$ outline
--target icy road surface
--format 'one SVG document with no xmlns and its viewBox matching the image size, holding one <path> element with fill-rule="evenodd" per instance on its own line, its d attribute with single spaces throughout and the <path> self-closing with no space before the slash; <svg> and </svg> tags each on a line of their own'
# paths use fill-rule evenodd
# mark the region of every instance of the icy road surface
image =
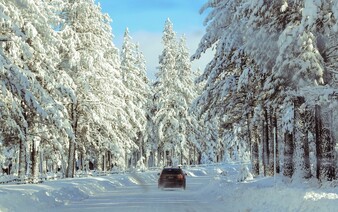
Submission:
<svg viewBox="0 0 338 212">
<path fill-rule="evenodd" d="M 116 176 L 117 180 L 125 182 L 124 186 L 117 187 L 113 190 L 104 192 L 91 196 L 87 199 L 79 201 L 73 201 L 62 207 L 55 208 L 56 211 L 70 211 L 74 212 L 95 211 L 95 212 L 102 211 L 137 212 L 157 212 L 173 211 L 177 212 L 212 211 L 225 211 L 217 208 L 224 207 L 224 203 L 216 207 L 215 202 L 211 203 L 209 198 L 205 198 L 203 194 L 203 189 L 213 180 L 211 176 L 191 176 L 192 173 L 187 176 L 187 186 L 186 190 L 180 189 L 168 189 L 161 190 L 157 188 L 157 172 L 153 174 L 151 179 L 142 177 L 141 173 L 122 176 Z M 128 183 L 129 181 L 133 183 Z"/>
</svg>

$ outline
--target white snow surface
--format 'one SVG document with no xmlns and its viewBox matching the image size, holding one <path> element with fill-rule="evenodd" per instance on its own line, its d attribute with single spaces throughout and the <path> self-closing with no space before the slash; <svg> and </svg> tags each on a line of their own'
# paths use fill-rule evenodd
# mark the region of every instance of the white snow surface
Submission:
<svg viewBox="0 0 338 212">
<path fill-rule="evenodd" d="M 192 167 L 185 167 L 184 170 L 187 174 L 187 190 L 169 189 L 160 190 L 156 187 L 159 169 L 148 170 L 143 172 L 138 171 L 110 174 L 99 176 L 95 175 L 70 179 L 47 180 L 39 184 L 24 184 L 8 183 L 0 185 L 0 211 L 96 211 L 178 211 L 186 211 L 190 212 L 206 211 L 210 212 L 217 211 L 311 211 L 338 211 L 338 189 L 332 185 L 320 185 L 314 181 L 285 183 L 278 177 L 259 177 L 255 178 L 247 177 L 249 173 L 240 173 L 240 170 L 249 170 L 238 164 L 219 164 L 215 165 Z M 4 175 L 0 179 L 5 179 Z"/>
</svg>

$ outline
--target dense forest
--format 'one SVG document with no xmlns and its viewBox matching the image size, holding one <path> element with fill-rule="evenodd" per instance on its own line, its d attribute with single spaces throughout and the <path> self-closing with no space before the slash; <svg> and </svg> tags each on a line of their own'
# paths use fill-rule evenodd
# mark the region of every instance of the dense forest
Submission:
<svg viewBox="0 0 338 212">
<path fill-rule="evenodd" d="M 216 48 L 215 58 L 209 63 L 204 72 L 197 80 L 201 82 L 206 81 L 206 85 L 196 103 L 200 115 L 205 113 L 208 118 L 217 118 L 222 121 L 219 126 L 224 138 L 230 134 L 240 138 L 240 142 L 249 146 L 252 171 L 254 175 L 271 175 L 275 172 L 280 173 L 288 179 L 316 178 L 320 180 L 334 180 L 337 175 L 336 137 L 337 119 L 337 56 L 338 2 L 326 0 L 317 1 L 311 0 L 242 1 L 232 0 L 225 1 L 214 0 L 206 3 L 201 12 L 211 9 L 205 21 L 206 26 L 206 33 L 200 43 L 199 48 L 192 57 L 197 59 L 207 48 Z"/>
<path fill-rule="evenodd" d="M 222 162 L 239 161 L 249 165 L 254 176 L 270 176 L 278 172 L 287 179 L 317 179 L 321 181 L 334 180 L 337 175 L 336 122 L 337 114 L 338 18 L 338 3 L 331 0 L 274 0 L 270 1 L 208 0 L 200 11 L 209 13 L 205 21 L 206 31 L 194 55 L 190 56 L 186 44 L 186 38 L 177 36 L 172 22 L 168 19 L 164 24 L 162 41 L 163 50 L 159 58 L 159 64 L 155 81 L 150 81 L 147 76 L 146 60 L 126 28 L 122 49 L 117 49 L 114 44 L 110 17 L 102 12 L 100 6 L 92 0 L 0 0 L 0 124 L 0 162 L 3 174 L 17 176 L 17 180 L 37 182 L 40 177 L 49 173 L 59 173 L 63 177 L 73 177 L 80 172 L 137 169 L 170 165 L 190 165 Z M 209 47 L 215 50 L 214 57 L 203 70 L 192 70 L 191 60 L 198 60 Z"/>
</svg>

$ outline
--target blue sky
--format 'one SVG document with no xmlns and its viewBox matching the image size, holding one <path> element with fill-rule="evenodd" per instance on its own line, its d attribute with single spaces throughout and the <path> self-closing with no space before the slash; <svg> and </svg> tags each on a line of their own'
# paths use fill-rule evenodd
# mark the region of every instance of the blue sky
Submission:
<svg viewBox="0 0 338 212">
<path fill-rule="evenodd" d="M 198 43 L 204 34 L 205 30 L 203 23 L 206 14 L 199 15 L 199 10 L 207 0 L 95 0 L 99 2 L 104 13 L 108 13 L 113 21 L 112 24 L 113 33 L 115 37 L 114 40 L 115 45 L 120 49 L 123 39 L 123 34 L 127 26 L 129 30 L 134 42 L 139 44 L 141 50 L 146 58 L 148 71 L 148 76 L 153 79 L 154 74 L 158 65 L 158 57 L 161 53 L 162 49 L 161 39 L 165 21 L 168 17 L 173 24 L 178 37 L 185 35 L 187 39 L 187 45 L 191 54 L 197 49 Z M 202 58 L 200 61 L 196 61 L 192 64 L 194 69 L 200 68 L 204 69 L 205 64 L 210 60 L 210 55 L 207 55 L 206 58 Z"/>
</svg>

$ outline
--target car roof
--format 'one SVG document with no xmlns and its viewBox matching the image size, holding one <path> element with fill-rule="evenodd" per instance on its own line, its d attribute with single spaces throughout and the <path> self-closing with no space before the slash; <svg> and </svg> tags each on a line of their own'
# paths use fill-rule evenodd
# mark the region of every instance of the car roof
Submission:
<svg viewBox="0 0 338 212">
<path fill-rule="evenodd" d="M 167 167 L 163 168 L 163 170 L 181 170 L 181 168 L 173 167 Z"/>
<path fill-rule="evenodd" d="M 184 171 L 180 168 L 163 168 L 161 172 L 162 173 L 169 174 L 167 173 L 178 174 L 182 174 L 183 172 Z"/>
</svg>

